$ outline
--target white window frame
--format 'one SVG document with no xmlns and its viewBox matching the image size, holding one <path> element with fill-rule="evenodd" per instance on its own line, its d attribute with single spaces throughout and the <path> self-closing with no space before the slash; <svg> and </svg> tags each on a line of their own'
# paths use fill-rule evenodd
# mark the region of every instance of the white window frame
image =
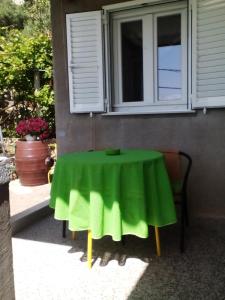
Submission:
<svg viewBox="0 0 225 300">
<path fill-rule="evenodd" d="M 111 104 L 108 111 L 119 112 L 123 112 L 140 113 L 144 112 L 148 113 L 165 112 L 177 112 L 190 110 L 190 106 L 188 94 L 188 39 L 187 33 L 188 22 L 187 18 L 188 6 L 187 1 L 178 1 L 180 2 L 159 5 L 150 5 L 146 7 L 142 7 L 133 9 L 128 9 L 124 8 L 120 11 L 116 11 L 116 5 L 109 6 L 104 8 L 106 12 L 113 11 L 110 17 L 111 22 L 110 23 L 111 27 L 107 26 L 108 37 L 107 38 L 109 44 L 114 44 L 111 48 L 107 44 L 107 48 L 110 49 L 107 53 L 111 52 L 111 58 L 110 65 L 113 66 L 113 72 L 107 77 L 113 85 L 110 84 L 112 90 L 107 93 L 111 96 Z M 156 49 L 157 45 L 156 41 L 156 21 L 158 16 L 167 15 L 173 15 L 178 13 L 182 14 L 181 15 L 182 46 L 183 50 L 182 57 L 182 100 L 176 100 L 172 101 L 168 100 L 164 101 L 157 101 L 156 94 L 157 94 L 156 81 L 156 66 L 157 60 Z M 131 21 L 133 20 L 142 20 L 143 30 L 143 69 L 144 101 L 130 102 L 122 102 L 122 92 L 121 53 L 117 53 L 120 48 L 120 24 L 127 21 Z M 145 32 L 147 28 L 152 28 L 152 30 Z M 150 55 L 151 50 L 154 54 Z M 114 34 L 110 34 L 112 30 Z M 152 81 L 152 85 L 148 83 Z M 152 39 L 155 42 L 151 43 Z M 148 68 L 146 61 L 148 61 Z"/>
</svg>

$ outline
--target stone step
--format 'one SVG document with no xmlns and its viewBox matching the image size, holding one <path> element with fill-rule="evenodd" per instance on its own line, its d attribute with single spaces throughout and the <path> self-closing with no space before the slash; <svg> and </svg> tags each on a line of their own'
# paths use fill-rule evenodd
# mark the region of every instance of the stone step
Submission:
<svg viewBox="0 0 225 300">
<path fill-rule="evenodd" d="M 28 226 L 33 224 L 35 222 L 53 213 L 53 210 L 48 206 L 49 202 L 49 199 L 48 199 L 44 201 L 15 215 L 11 216 L 12 235 L 14 235 Z"/>
</svg>

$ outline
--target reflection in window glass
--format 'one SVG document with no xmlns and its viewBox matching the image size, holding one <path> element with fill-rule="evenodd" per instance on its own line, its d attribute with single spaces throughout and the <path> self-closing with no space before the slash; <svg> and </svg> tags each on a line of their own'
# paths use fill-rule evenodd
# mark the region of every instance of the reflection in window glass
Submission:
<svg viewBox="0 0 225 300">
<path fill-rule="evenodd" d="M 182 52 L 181 39 L 181 14 L 176 14 L 178 15 L 162 16 L 157 18 L 157 65 L 158 87 L 158 100 L 172 100 L 181 99 L 181 94 L 182 90 L 181 79 Z"/>
<path fill-rule="evenodd" d="M 121 33 L 122 55 L 122 89 L 123 97 L 122 95 L 123 102 L 130 102 L 143 101 L 143 49 L 142 26 L 142 20 L 132 21 L 121 24 Z"/>
</svg>

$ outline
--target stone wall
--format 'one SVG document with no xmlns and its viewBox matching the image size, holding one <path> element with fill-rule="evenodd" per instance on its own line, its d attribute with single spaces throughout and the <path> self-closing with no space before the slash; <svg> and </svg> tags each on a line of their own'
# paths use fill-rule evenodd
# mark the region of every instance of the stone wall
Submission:
<svg viewBox="0 0 225 300">
<path fill-rule="evenodd" d="M 14 283 L 12 257 L 12 251 L 11 232 L 10 219 L 9 196 L 8 183 L 3 183 L 5 184 L 0 184 L 0 300 L 15 300 Z"/>
</svg>

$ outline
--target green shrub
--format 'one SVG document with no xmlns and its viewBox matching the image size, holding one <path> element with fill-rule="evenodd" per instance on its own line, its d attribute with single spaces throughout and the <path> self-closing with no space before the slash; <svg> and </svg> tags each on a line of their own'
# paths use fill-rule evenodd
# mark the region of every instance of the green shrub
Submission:
<svg viewBox="0 0 225 300">
<path fill-rule="evenodd" d="M 15 136 L 15 128 L 18 121 L 27 117 L 38 116 L 45 118 L 53 128 L 53 136 L 54 134 L 54 103 L 52 71 L 52 54 L 51 39 L 49 34 L 41 33 L 30 36 L 24 32 L 16 29 L 1 28 L 0 31 L 0 124 L 3 128 L 6 136 Z M 35 85 L 35 77 L 38 78 Z"/>
</svg>

